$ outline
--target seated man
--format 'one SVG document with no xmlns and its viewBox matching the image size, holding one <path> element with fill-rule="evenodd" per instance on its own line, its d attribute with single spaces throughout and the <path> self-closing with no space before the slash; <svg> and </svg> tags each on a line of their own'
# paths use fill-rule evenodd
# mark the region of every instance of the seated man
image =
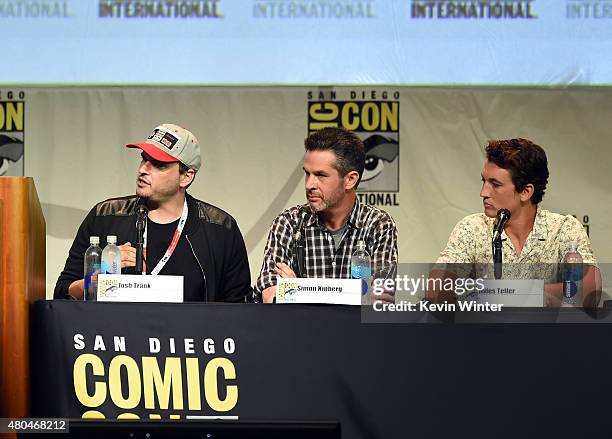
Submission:
<svg viewBox="0 0 612 439">
<path fill-rule="evenodd" d="M 84 254 L 89 245 L 89 236 L 99 236 L 102 243 L 110 235 L 116 235 L 121 249 L 123 274 L 136 274 L 136 249 L 132 246 L 137 236 L 136 226 L 137 210 L 142 202 L 148 209 L 145 233 L 145 258 L 143 270 L 147 274 L 184 275 L 184 301 L 223 301 L 240 302 L 252 294 L 250 283 L 250 273 L 244 240 L 234 218 L 222 210 L 190 196 L 186 190 L 193 181 L 201 163 L 199 143 L 192 133 L 178 125 L 164 124 L 155 128 L 145 143 L 127 145 L 127 147 L 141 149 L 142 160 L 137 172 L 136 195 L 106 200 L 94 206 L 81 225 L 70 250 L 64 269 L 56 283 L 54 297 L 82 299 L 84 290 L 83 270 L 84 264 Z"/>
<path fill-rule="evenodd" d="M 503 278 L 532 278 L 545 279 L 545 299 L 547 305 L 558 305 L 562 302 L 563 290 L 559 277 L 558 266 L 563 260 L 572 242 L 576 242 L 585 267 L 583 285 L 583 306 L 597 306 L 601 284 L 601 278 L 588 236 L 580 222 L 570 215 L 560 215 L 541 208 L 539 204 L 543 198 L 549 175 L 546 154 L 541 147 L 525 139 L 491 140 L 486 148 L 486 159 L 481 173 L 482 185 L 480 195 L 483 200 L 484 213 L 470 215 L 459 221 L 452 232 L 446 246 L 437 260 L 437 264 L 469 264 L 476 268 L 476 277 L 483 277 L 483 271 L 491 269 L 493 263 L 492 238 L 496 213 L 503 208 L 508 209 L 511 215 L 501 234 L 504 273 Z M 452 296 L 430 291 L 426 297 L 433 301 L 455 300 Z M 442 270 L 434 270 L 431 277 L 444 277 L 451 274 Z"/>
<path fill-rule="evenodd" d="M 375 271 L 379 267 L 395 267 L 397 263 L 397 232 L 395 223 L 389 214 L 377 208 L 361 204 L 355 194 L 365 166 L 365 151 L 363 143 L 356 135 L 341 128 L 325 128 L 310 135 L 305 141 L 305 152 L 303 165 L 305 176 L 305 188 L 308 204 L 304 206 L 294 206 L 284 211 L 273 221 L 265 249 L 262 268 L 254 289 L 254 301 L 274 302 L 277 276 L 292 277 L 351 278 L 351 257 L 357 248 L 358 241 L 364 240 Z M 304 262 L 303 272 L 299 273 L 295 239 L 298 229 L 305 239 Z M 393 300 L 385 293 L 377 297 L 382 300 Z"/>
</svg>

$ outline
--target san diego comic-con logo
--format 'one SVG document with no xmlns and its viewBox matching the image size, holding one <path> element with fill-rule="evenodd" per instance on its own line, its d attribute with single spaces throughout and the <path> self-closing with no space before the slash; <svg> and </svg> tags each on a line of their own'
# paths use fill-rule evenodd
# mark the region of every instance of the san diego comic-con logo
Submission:
<svg viewBox="0 0 612 439">
<path fill-rule="evenodd" d="M 238 377 L 236 365 L 238 354 L 235 338 L 229 337 L 215 339 L 210 337 L 162 338 L 147 336 L 133 336 L 115 335 L 111 337 L 78 333 L 73 336 L 74 359 L 72 370 L 75 401 L 83 419 L 103 419 L 107 418 L 130 419 L 199 419 L 205 416 L 223 419 L 236 418 L 235 411 L 238 405 L 239 393 Z"/>
<path fill-rule="evenodd" d="M 495 20 L 506 19 L 536 19 L 539 17 L 535 14 L 534 7 L 536 0 L 433 0 L 411 0 L 411 19 L 491 19 Z"/>
<path fill-rule="evenodd" d="M 277 298 L 278 300 L 282 300 L 287 301 L 293 299 L 293 295 L 298 292 L 298 287 L 297 283 L 294 282 L 290 283 L 281 283 L 278 285 Z"/>
<path fill-rule="evenodd" d="M 308 134 L 326 127 L 343 127 L 357 134 L 364 143 L 366 151 L 366 160 L 364 172 L 358 190 L 360 202 L 380 206 L 399 206 L 398 197 L 400 184 L 399 180 L 400 146 L 399 135 L 400 91 L 362 89 L 346 91 L 331 90 L 307 91 L 308 107 Z"/>
<path fill-rule="evenodd" d="M 24 135 L 25 93 L 22 91 L 6 91 L 0 89 L 0 176 L 23 176 L 24 168 Z"/>
</svg>

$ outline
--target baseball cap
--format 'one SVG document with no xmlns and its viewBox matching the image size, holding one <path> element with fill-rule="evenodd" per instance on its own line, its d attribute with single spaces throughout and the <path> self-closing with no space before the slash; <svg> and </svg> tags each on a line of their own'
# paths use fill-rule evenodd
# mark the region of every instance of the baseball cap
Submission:
<svg viewBox="0 0 612 439">
<path fill-rule="evenodd" d="M 174 124 L 162 124 L 155 128 L 147 139 L 142 143 L 127 144 L 126 147 L 131 148 L 139 148 L 154 159 L 163 162 L 180 162 L 198 172 L 201 165 L 200 148 L 199 144 L 195 136 L 189 131 L 184 128 Z"/>
</svg>

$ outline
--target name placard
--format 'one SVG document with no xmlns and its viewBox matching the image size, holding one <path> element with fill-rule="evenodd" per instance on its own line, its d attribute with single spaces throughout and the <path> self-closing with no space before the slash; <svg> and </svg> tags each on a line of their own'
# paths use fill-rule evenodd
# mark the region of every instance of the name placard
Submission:
<svg viewBox="0 0 612 439">
<path fill-rule="evenodd" d="M 544 279 L 518 279 L 514 280 L 508 279 L 502 279 L 500 280 L 484 280 L 484 288 L 477 292 L 477 303 L 502 304 L 507 307 L 544 307 Z"/>
<path fill-rule="evenodd" d="M 118 275 L 102 274 L 98 276 L 98 301 L 121 302 L 169 302 L 178 303 L 183 302 L 183 276 L 155 275 Z"/>
<path fill-rule="evenodd" d="M 361 301 L 362 281 L 358 279 L 340 279 L 318 278 L 278 278 L 276 298 L 276 303 L 316 303 L 333 304 L 360 305 Z"/>
</svg>

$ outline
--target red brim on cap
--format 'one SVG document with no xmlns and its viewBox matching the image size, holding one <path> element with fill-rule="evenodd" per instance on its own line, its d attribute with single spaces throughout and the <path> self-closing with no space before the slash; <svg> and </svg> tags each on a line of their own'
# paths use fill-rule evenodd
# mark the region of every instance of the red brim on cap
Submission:
<svg viewBox="0 0 612 439">
<path fill-rule="evenodd" d="M 178 159 L 168 154 L 154 145 L 146 143 L 140 144 L 129 144 L 125 147 L 132 148 L 137 148 L 142 150 L 151 157 L 156 160 L 162 162 L 178 162 Z"/>
</svg>

